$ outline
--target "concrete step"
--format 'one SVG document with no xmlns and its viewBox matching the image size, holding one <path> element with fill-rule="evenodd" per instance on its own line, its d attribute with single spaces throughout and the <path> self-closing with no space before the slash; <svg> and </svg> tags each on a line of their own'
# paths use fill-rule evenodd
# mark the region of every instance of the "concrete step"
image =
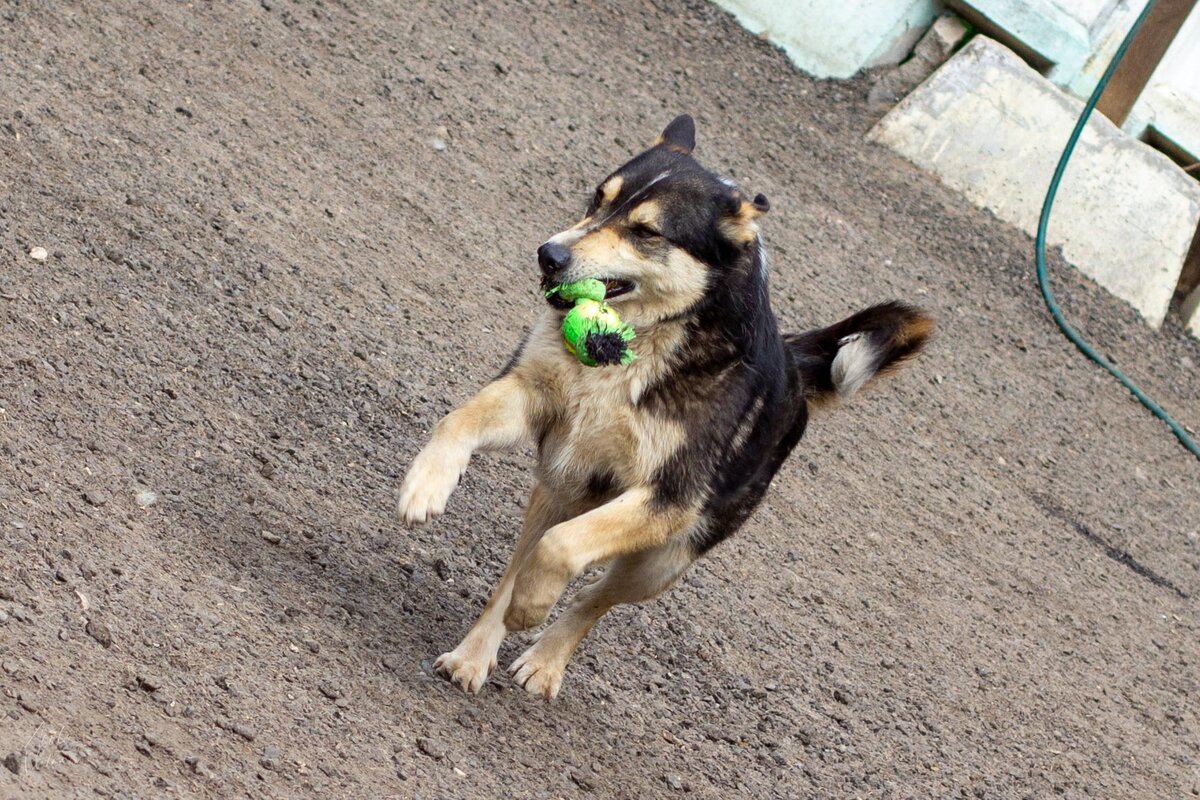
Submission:
<svg viewBox="0 0 1200 800">
<path fill-rule="evenodd" d="M 979 35 L 884 117 L 867 136 L 886 145 L 1002 219 L 1034 235 L 1049 180 L 1084 104 L 1059 90 L 1005 46 Z M 1200 184 L 1162 154 L 1125 134 L 1100 115 L 1094 113 L 1076 149 L 1057 196 L 1048 237 L 1049 245 L 1060 245 L 1067 261 L 1135 308 L 1155 329 L 1163 323 L 1200 215 Z"/>
</svg>

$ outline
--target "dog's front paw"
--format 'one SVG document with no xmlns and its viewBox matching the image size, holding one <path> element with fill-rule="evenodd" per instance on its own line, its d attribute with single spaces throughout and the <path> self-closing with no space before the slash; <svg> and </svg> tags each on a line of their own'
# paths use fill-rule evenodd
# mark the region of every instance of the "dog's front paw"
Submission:
<svg viewBox="0 0 1200 800">
<path fill-rule="evenodd" d="M 400 490 L 397 508 L 400 516 L 407 524 L 422 524 L 443 513 L 450 495 L 456 487 L 467 464 L 467 458 L 445 448 L 431 446 L 418 455 L 406 476 Z"/>
<path fill-rule="evenodd" d="M 434 669 L 469 694 L 477 694 L 482 688 L 496 665 L 495 656 L 477 652 L 477 648 L 472 648 L 465 642 L 453 651 L 441 655 L 434 663 Z"/>
</svg>

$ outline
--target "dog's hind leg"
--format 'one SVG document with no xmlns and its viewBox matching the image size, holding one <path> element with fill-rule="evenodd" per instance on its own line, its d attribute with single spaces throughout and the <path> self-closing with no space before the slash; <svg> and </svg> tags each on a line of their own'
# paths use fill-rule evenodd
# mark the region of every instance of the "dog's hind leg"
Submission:
<svg viewBox="0 0 1200 800">
<path fill-rule="evenodd" d="M 600 579 L 580 590 L 567 608 L 510 667 L 514 680 L 528 691 L 552 699 L 558 694 L 566 665 L 576 648 L 595 623 L 615 605 L 649 600 L 669 588 L 696 558 L 695 552 L 687 537 L 680 536 L 652 549 L 619 557 L 613 561 Z"/>
<path fill-rule="evenodd" d="M 521 532 L 508 567 L 479 618 L 458 646 L 452 651 L 443 654 L 435 661 L 434 668 L 464 690 L 473 694 L 479 691 L 496 666 L 497 652 L 506 632 L 504 621 L 517 571 L 530 551 L 549 528 L 570 516 L 571 509 L 540 484 L 533 489 Z"/>
<path fill-rule="evenodd" d="M 652 549 L 687 531 L 697 520 L 696 509 L 680 505 L 658 503 L 652 489 L 642 487 L 628 490 L 606 503 L 551 528 L 530 551 L 516 578 L 505 618 L 507 630 L 526 630 L 542 623 L 570 580 L 591 565 L 606 562 L 618 557 Z"/>
</svg>

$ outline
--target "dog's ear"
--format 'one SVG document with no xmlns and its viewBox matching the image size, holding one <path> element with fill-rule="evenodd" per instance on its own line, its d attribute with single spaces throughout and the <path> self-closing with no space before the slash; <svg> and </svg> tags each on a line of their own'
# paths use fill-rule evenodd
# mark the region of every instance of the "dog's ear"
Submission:
<svg viewBox="0 0 1200 800">
<path fill-rule="evenodd" d="M 725 238 L 736 244 L 743 245 L 754 241 L 758 235 L 757 219 L 768 211 L 770 207 L 768 199 L 762 194 L 756 195 L 753 200 L 747 200 L 740 192 L 736 191 L 726 198 L 724 212 L 720 225 L 720 229 Z"/>
<path fill-rule="evenodd" d="M 668 148 L 689 156 L 695 146 L 695 124 L 693 118 L 686 114 L 681 114 L 670 122 L 656 141 L 654 145 L 664 145 Z"/>
</svg>

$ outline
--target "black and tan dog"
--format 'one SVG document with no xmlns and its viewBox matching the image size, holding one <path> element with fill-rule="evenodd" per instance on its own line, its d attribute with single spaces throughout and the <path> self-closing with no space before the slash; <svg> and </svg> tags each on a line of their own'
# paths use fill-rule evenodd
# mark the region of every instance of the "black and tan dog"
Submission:
<svg viewBox="0 0 1200 800">
<path fill-rule="evenodd" d="M 916 309 L 894 302 L 869 308 L 831 326 L 797 335 L 781 335 L 769 302 L 766 259 L 756 221 L 769 207 L 763 195 L 748 199 L 734 184 L 708 171 L 692 158 L 695 125 L 687 115 L 670 123 L 656 143 L 601 182 L 581 222 L 546 241 L 537 251 L 545 288 L 593 276 L 606 282 L 609 302 L 636 331 L 636 360 L 627 366 L 585 367 L 565 350 L 559 329 L 563 311 L 555 296 L 501 376 L 444 419 L 412 465 L 400 491 L 399 512 L 408 523 L 426 522 L 441 513 L 474 451 L 537 444 L 537 479 L 511 563 L 479 619 L 457 648 L 437 659 L 436 668 L 469 692 L 478 692 L 496 665 L 497 652 L 505 633 L 541 625 L 571 579 L 594 564 L 609 563 L 603 577 L 587 586 L 510 669 L 524 689 L 551 698 L 558 694 L 566 662 L 592 626 L 614 605 L 651 599 L 671 585 L 695 559 L 738 529 L 755 508 L 783 462 L 803 434 L 812 404 L 852 394 L 872 377 L 918 352 L 931 333 L 932 321 Z"/>
</svg>

